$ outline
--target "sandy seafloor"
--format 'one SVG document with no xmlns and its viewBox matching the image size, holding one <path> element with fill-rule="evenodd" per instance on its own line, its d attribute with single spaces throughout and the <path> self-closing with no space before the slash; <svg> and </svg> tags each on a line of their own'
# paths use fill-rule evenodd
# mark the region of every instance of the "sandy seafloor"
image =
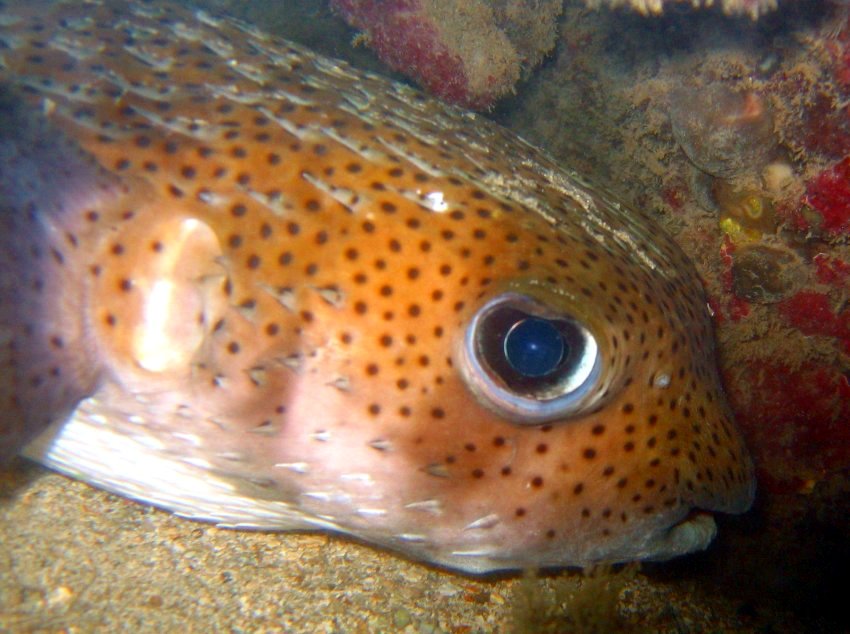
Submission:
<svg viewBox="0 0 850 634">
<path fill-rule="evenodd" d="M 186 520 L 105 493 L 19 460 L 0 473 L 0 632 L 362 632 L 453 633 L 534 631 L 514 616 L 520 575 L 480 579 L 437 569 L 341 538 L 318 534 L 272 534 L 228 531 Z M 626 631 L 665 632 L 783 632 L 824 631 L 817 624 L 797 622 L 794 616 L 738 596 L 733 586 L 724 585 L 723 526 L 719 542 L 706 553 L 670 563 L 646 566 L 619 592 L 618 613 Z M 333 54 L 351 53 L 378 71 L 367 50 L 348 47 L 352 33 L 320 8 L 319 0 L 290 2 L 292 25 L 274 14 L 262 24 Z M 538 582 L 540 592 L 556 583 L 579 585 L 579 573 L 565 572 Z M 261 3 L 244 4 L 246 18 L 261 18 Z M 608 631 L 603 623 L 594 628 L 564 625 L 563 632 Z M 307 27 L 298 34 L 285 30 L 295 23 Z"/>
</svg>

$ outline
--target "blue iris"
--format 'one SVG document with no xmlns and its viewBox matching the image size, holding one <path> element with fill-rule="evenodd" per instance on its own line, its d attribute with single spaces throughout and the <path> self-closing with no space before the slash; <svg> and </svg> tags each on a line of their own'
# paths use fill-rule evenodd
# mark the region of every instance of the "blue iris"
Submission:
<svg viewBox="0 0 850 634">
<path fill-rule="evenodd" d="M 509 330 L 504 340 L 504 351 L 505 357 L 514 370 L 527 377 L 539 377 L 547 375 L 558 367 L 566 352 L 566 344 L 559 330 L 548 320 L 535 317 L 528 317 L 518 322 Z"/>
</svg>

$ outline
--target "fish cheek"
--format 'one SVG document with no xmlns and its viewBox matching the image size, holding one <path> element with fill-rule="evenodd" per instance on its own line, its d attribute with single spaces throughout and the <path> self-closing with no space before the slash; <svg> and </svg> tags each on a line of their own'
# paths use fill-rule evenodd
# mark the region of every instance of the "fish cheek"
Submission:
<svg viewBox="0 0 850 634">
<path fill-rule="evenodd" d="M 207 224 L 195 218 L 179 215 L 158 221 L 156 210 L 141 209 L 102 241 L 93 265 L 95 277 L 89 314 L 93 330 L 113 373 L 130 391 L 147 391 L 164 381 L 187 378 L 204 343 L 218 324 L 226 309 L 226 274 L 221 262 L 222 250 L 215 233 Z"/>
</svg>

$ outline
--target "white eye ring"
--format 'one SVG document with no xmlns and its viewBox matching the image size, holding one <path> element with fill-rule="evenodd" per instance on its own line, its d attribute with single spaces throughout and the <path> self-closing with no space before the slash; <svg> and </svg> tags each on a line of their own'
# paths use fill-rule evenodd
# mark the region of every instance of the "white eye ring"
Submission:
<svg viewBox="0 0 850 634">
<path fill-rule="evenodd" d="M 570 316 L 556 312 L 540 302 L 522 294 L 510 292 L 501 295 L 489 301 L 478 310 L 467 326 L 461 347 L 460 362 L 461 373 L 470 390 L 488 407 L 509 420 L 521 424 L 535 425 L 556 419 L 569 418 L 585 410 L 599 395 L 599 382 L 602 371 L 602 360 L 596 340 L 590 331 Z M 508 357 L 507 339 L 520 323 L 530 318 L 544 320 L 552 325 L 562 338 L 563 353 L 560 362 L 540 373 L 525 374 L 514 365 Z"/>
</svg>

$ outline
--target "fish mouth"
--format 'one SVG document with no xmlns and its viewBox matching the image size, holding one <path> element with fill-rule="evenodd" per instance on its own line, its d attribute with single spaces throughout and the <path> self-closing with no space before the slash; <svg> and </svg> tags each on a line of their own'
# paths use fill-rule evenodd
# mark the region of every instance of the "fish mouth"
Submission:
<svg viewBox="0 0 850 634">
<path fill-rule="evenodd" d="M 645 559 L 651 561 L 664 561 L 695 552 L 705 550 L 713 542 L 718 530 L 713 514 L 702 510 L 693 510 L 685 518 L 666 529 L 659 537 L 658 542 L 652 547 L 653 553 Z"/>
</svg>

